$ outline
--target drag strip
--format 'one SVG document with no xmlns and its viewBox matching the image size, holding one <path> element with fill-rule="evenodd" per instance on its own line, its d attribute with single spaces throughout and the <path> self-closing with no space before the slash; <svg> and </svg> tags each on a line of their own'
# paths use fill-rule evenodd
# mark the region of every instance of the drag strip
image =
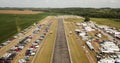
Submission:
<svg viewBox="0 0 120 63">
<path fill-rule="evenodd" d="M 54 51 L 53 54 L 53 56 L 52 63 L 71 63 L 68 49 L 67 42 L 65 34 L 64 26 L 62 17 L 61 19 L 60 17 L 58 20 L 58 26 L 56 38 Z"/>
</svg>

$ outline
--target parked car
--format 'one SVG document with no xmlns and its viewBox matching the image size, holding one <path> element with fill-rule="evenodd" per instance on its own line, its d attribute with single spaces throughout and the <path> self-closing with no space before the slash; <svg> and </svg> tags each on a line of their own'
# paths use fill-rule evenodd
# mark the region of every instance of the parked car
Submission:
<svg viewBox="0 0 120 63">
<path fill-rule="evenodd" d="M 26 60 L 25 59 L 21 59 L 17 62 L 22 63 L 26 63 Z"/>
</svg>

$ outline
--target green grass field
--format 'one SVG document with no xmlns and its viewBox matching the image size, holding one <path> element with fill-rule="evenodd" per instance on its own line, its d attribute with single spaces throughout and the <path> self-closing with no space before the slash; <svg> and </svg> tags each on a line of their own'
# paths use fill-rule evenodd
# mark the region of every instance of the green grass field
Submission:
<svg viewBox="0 0 120 63">
<path fill-rule="evenodd" d="M 80 18 L 65 18 L 64 20 L 67 22 L 83 22 L 84 20 Z"/>
<path fill-rule="evenodd" d="M 120 29 L 120 20 L 118 19 L 114 19 L 110 18 L 112 19 L 108 18 L 92 18 L 90 19 L 98 24 L 102 25 L 106 25 L 117 28 L 118 29 Z"/>
<path fill-rule="evenodd" d="M 12 36 L 17 33 L 17 28 L 16 23 L 17 21 L 17 24 L 21 30 L 22 30 L 33 24 L 35 22 L 37 22 L 49 15 L 51 14 L 48 13 L 42 13 L 38 14 L 32 14 L 26 15 L 20 14 L 22 15 L 8 14 L 0 14 L 0 29 L 1 27 L 0 32 L 0 43 L 4 42 L 5 40 L 11 36 Z"/>
</svg>

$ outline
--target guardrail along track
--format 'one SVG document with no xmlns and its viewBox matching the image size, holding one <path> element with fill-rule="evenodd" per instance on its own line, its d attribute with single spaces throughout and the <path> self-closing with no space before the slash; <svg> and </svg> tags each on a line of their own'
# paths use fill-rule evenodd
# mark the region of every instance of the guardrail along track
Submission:
<svg viewBox="0 0 120 63">
<path fill-rule="evenodd" d="M 61 19 L 60 17 L 58 20 L 58 26 L 56 39 L 55 44 L 54 53 L 53 51 L 53 56 L 52 63 L 71 63 L 68 49 L 67 42 L 65 34 L 64 26 L 62 17 Z"/>
</svg>

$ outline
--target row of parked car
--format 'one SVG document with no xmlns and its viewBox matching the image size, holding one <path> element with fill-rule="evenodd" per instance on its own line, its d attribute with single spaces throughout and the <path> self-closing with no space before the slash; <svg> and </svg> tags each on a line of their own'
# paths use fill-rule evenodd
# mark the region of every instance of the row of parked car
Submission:
<svg viewBox="0 0 120 63">
<path fill-rule="evenodd" d="M 39 25 L 33 32 L 34 34 L 38 34 L 40 30 L 41 32 L 41 28 L 43 27 L 43 25 Z"/>
<path fill-rule="evenodd" d="M 11 63 L 11 62 L 20 51 L 24 49 L 22 48 L 26 48 L 25 47 L 30 41 L 31 43 L 31 41 L 34 37 L 33 36 L 33 32 L 32 34 L 26 37 L 21 40 L 18 41 L 20 42 L 16 44 L 16 45 L 11 48 L 10 49 L 9 51 L 5 53 L 1 58 L 0 56 L 0 63 Z M 38 25 L 41 26 L 40 28 L 39 26 L 39 33 L 40 31 L 40 30 L 42 27 L 42 25 Z M 36 30 L 36 29 L 35 28 L 35 30 Z M 26 29 L 26 31 L 27 31 L 27 30 Z M 23 32 L 22 31 L 22 33 L 23 33 Z"/>
<path fill-rule="evenodd" d="M 96 23 L 96 27 L 97 27 L 101 29 L 105 32 L 116 38 L 120 39 L 120 31 L 116 30 L 115 28 L 103 25 L 97 25 Z"/>
<path fill-rule="evenodd" d="M 10 50 L 3 55 L 0 59 L 0 63 L 11 63 L 11 62 L 15 57 L 25 46 L 27 44 L 31 41 L 32 37 L 31 35 L 26 37 L 20 41 L 19 42 L 19 43 L 11 48 L 10 49 Z"/>
<path fill-rule="evenodd" d="M 50 22 L 45 29 L 42 35 L 40 35 L 40 37 L 34 42 L 32 44 L 26 51 L 24 58 L 21 59 L 17 62 L 22 63 L 26 63 L 30 61 L 30 57 L 35 55 L 37 51 L 38 51 L 40 46 L 39 46 L 45 37 L 49 30 L 52 23 L 53 22 Z M 38 29 L 34 30 L 37 31 L 38 31 Z M 33 31 L 33 33 L 34 33 L 34 32 Z M 35 32 L 35 34 L 36 34 L 36 33 Z"/>
</svg>

